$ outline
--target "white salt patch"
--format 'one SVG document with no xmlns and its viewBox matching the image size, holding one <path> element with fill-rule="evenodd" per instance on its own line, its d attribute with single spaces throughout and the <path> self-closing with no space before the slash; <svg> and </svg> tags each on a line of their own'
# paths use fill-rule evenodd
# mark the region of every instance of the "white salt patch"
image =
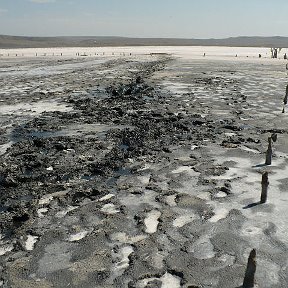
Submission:
<svg viewBox="0 0 288 288">
<path fill-rule="evenodd" d="M 209 222 L 214 223 L 218 222 L 219 220 L 224 219 L 228 214 L 229 212 L 230 211 L 225 208 L 219 208 L 217 207 L 214 211 L 215 215 L 209 219 Z"/>
<path fill-rule="evenodd" d="M 129 266 L 129 257 L 134 251 L 134 249 L 130 246 L 124 246 L 126 247 L 122 247 L 115 256 L 120 260 L 115 264 L 114 268 L 115 270 L 115 274 L 118 276 L 122 275 L 124 272 Z"/>
<path fill-rule="evenodd" d="M 214 247 L 211 242 L 210 239 L 205 236 L 203 237 L 202 237 L 194 243 L 189 251 L 190 252 L 192 252 L 194 257 L 198 259 L 209 259 L 213 258 L 216 254 L 214 251 Z"/>
<path fill-rule="evenodd" d="M 108 214 L 116 214 L 120 212 L 118 209 L 116 209 L 114 204 L 109 203 L 109 204 L 104 205 L 101 209 L 101 212 Z"/>
<path fill-rule="evenodd" d="M 177 218 L 173 221 L 173 226 L 176 227 L 180 227 L 178 228 L 182 227 L 188 223 L 193 222 L 191 221 L 195 220 L 195 215 L 183 215 L 185 216 L 181 216 Z"/>
<path fill-rule="evenodd" d="M 176 201 L 175 203 L 176 195 L 171 195 L 167 196 L 165 200 L 166 204 L 167 204 L 171 207 L 173 207 L 177 206 L 177 205 Z"/>
<path fill-rule="evenodd" d="M 225 263 L 225 266 L 232 266 L 234 264 L 236 257 L 228 254 L 225 254 L 223 255 L 217 259 Z"/>
<path fill-rule="evenodd" d="M 162 281 L 162 285 L 161 288 L 180 288 L 181 286 L 181 282 L 180 278 L 177 277 L 172 275 L 167 272 L 159 279 Z"/>
<path fill-rule="evenodd" d="M 171 173 L 176 174 L 184 172 L 191 172 L 191 168 L 188 166 L 184 166 L 180 167 L 172 171 L 171 172 Z"/>
<path fill-rule="evenodd" d="M 158 220 L 161 215 L 161 212 L 157 210 L 153 210 L 148 213 L 147 212 L 147 217 L 145 218 L 144 223 L 146 227 L 145 232 L 146 232 L 150 234 L 156 233 L 159 222 Z"/>
<path fill-rule="evenodd" d="M 53 200 L 53 196 L 49 195 L 46 195 L 42 197 L 39 201 L 39 205 L 43 205 L 48 204 Z"/>
<path fill-rule="evenodd" d="M 160 280 L 156 278 L 146 278 L 144 279 L 143 279 L 139 281 L 138 282 L 136 287 L 139 288 L 146 288 L 149 282 L 156 280 Z"/>
<path fill-rule="evenodd" d="M 100 202 L 108 200 L 114 197 L 116 195 L 112 194 L 108 194 L 99 199 Z"/>
<path fill-rule="evenodd" d="M 64 151 L 68 152 L 75 153 L 75 150 L 70 148 L 69 148 Z"/>
<path fill-rule="evenodd" d="M 147 235 L 142 235 L 130 236 L 125 233 L 121 232 L 117 233 L 115 233 L 110 236 L 110 237 L 112 241 L 116 241 L 125 244 L 123 243 L 133 244 L 143 240 L 147 238 Z"/>
<path fill-rule="evenodd" d="M 215 195 L 217 199 L 218 198 L 223 198 L 227 197 L 227 194 L 224 192 L 221 191 L 219 192 Z"/>
<path fill-rule="evenodd" d="M 25 243 L 25 249 L 28 251 L 32 251 L 34 248 L 34 246 L 37 241 L 39 237 L 37 236 L 27 235 L 27 239 Z"/>
<path fill-rule="evenodd" d="M 138 176 L 137 179 L 144 185 L 148 185 L 150 181 L 150 175 L 146 175 L 148 176 Z"/>
<path fill-rule="evenodd" d="M 276 155 L 273 160 L 272 165 L 268 167 L 271 172 L 269 175 L 269 188 L 268 203 L 273 204 L 273 212 L 266 211 L 255 213 L 249 209 L 243 209 L 243 206 L 255 202 L 259 201 L 261 188 L 261 174 L 258 173 L 259 170 L 264 169 L 256 164 L 262 164 L 264 160 L 260 157 L 258 159 L 251 159 L 235 157 L 231 157 L 230 160 L 236 163 L 235 167 L 229 169 L 226 174 L 219 177 L 216 179 L 230 179 L 234 179 L 232 187 L 232 193 L 237 196 L 237 201 L 231 202 L 229 204 L 226 208 L 230 210 L 235 209 L 242 211 L 243 215 L 249 219 L 250 226 L 255 226 L 256 222 L 258 227 L 263 227 L 267 222 L 267 218 L 271 222 L 275 224 L 276 228 L 275 236 L 281 241 L 288 245 L 287 220 L 285 216 L 286 214 L 288 198 L 288 194 L 281 191 L 280 192 L 279 185 L 286 178 L 288 174 L 287 155 L 276 151 Z M 216 215 L 211 218 L 212 222 L 225 217 L 226 211 L 219 208 L 216 211 Z M 227 161 L 224 154 L 222 158 L 218 153 L 217 157 L 217 161 Z M 248 236 L 253 242 L 255 237 L 259 237 L 259 235 L 254 235 L 253 232 Z M 215 203 L 208 203 L 215 207 Z M 224 214 L 222 217 L 219 215 Z"/>
<path fill-rule="evenodd" d="M 242 234 L 246 236 L 258 235 L 263 234 L 263 231 L 261 229 L 254 227 L 250 229 L 247 228 L 246 230 L 242 231 Z"/>
<path fill-rule="evenodd" d="M 78 208 L 78 206 L 74 207 L 76 206 L 69 206 L 64 210 L 60 211 L 55 214 L 55 217 L 60 218 L 64 218 L 62 217 L 66 216 L 66 214 Z"/>
<path fill-rule="evenodd" d="M 72 242 L 81 240 L 82 239 L 88 235 L 89 231 L 82 231 L 71 235 L 68 237 L 68 241 Z"/>
<path fill-rule="evenodd" d="M 13 245 L 11 245 L 5 244 L 7 245 L 2 245 L 4 246 L 0 247 L 0 256 L 2 256 L 9 252 L 11 252 L 13 249 L 14 248 Z"/>
<path fill-rule="evenodd" d="M 228 137 L 236 136 L 236 133 L 230 132 L 226 132 L 228 133 L 223 133 Z"/>
<path fill-rule="evenodd" d="M 260 154 L 261 152 L 257 150 L 249 148 L 245 146 L 240 146 L 239 148 L 242 150 L 249 152 L 251 152 L 255 154 Z"/>
<path fill-rule="evenodd" d="M 10 142 L 0 145 L 0 155 L 3 155 L 7 150 L 7 149 L 11 147 L 13 143 L 11 140 Z"/>
<path fill-rule="evenodd" d="M 42 218 L 46 215 L 43 215 L 48 212 L 48 208 L 41 208 L 37 210 L 37 213 L 40 218 Z"/>
<path fill-rule="evenodd" d="M 204 200 L 211 200 L 211 196 L 209 192 L 202 192 L 198 194 L 197 197 L 198 198 Z"/>
<path fill-rule="evenodd" d="M 191 149 L 192 151 L 199 147 L 200 146 L 195 145 L 191 145 Z"/>
<path fill-rule="evenodd" d="M 164 255 L 158 252 L 152 255 L 151 263 L 153 266 L 154 267 L 158 269 L 163 269 L 164 265 L 164 261 L 165 257 Z"/>
<path fill-rule="evenodd" d="M 154 191 L 150 190 L 144 190 L 144 193 L 140 195 L 131 194 L 131 193 L 124 195 L 118 195 L 118 198 L 121 204 L 124 205 L 129 208 L 131 207 L 131 209 L 135 209 L 135 207 L 141 206 L 141 205 L 146 203 L 153 206 L 155 208 L 161 208 L 161 206 L 159 203 L 155 202 L 155 197 L 159 194 Z"/>
<path fill-rule="evenodd" d="M 142 168 L 137 169 L 137 171 L 143 171 L 148 169 L 152 166 L 151 165 L 146 163 Z"/>
<path fill-rule="evenodd" d="M 178 277 L 174 276 L 167 272 L 160 278 L 155 278 L 157 277 L 146 278 L 138 282 L 136 287 L 139 288 L 143 288 L 147 287 L 148 283 L 153 281 L 156 280 L 160 280 L 162 283 L 161 288 L 180 288 L 181 286 L 181 279 Z"/>
<path fill-rule="evenodd" d="M 0 115 L 3 114 L 3 115 L 7 114 L 20 115 L 31 115 L 31 111 L 34 115 L 38 115 L 46 111 L 47 112 L 59 111 L 64 112 L 68 112 L 72 110 L 72 107 L 68 107 L 66 104 L 60 103 L 55 100 L 51 101 L 42 101 L 30 103 L 22 103 L 11 105 L 2 105 L 0 109 Z"/>
<path fill-rule="evenodd" d="M 264 229 L 265 231 L 265 226 L 262 227 L 264 228 L 257 227 L 253 225 L 252 225 L 249 223 L 245 223 L 242 228 L 242 229 L 241 233 L 245 236 L 254 236 L 263 234 Z"/>
</svg>

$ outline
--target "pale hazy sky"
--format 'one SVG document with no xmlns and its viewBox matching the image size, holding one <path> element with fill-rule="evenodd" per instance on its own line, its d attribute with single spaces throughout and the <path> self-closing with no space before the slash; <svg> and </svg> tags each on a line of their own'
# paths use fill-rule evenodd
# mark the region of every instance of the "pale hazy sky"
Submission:
<svg viewBox="0 0 288 288">
<path fill-rule="evenodd" d="M 64 35 L 71 36 L 121 36 L 146 37 L 206 38 L 221 38 L 235 36 L 288 36 L 288 0 L 0 0 L 0 34 L 34 36 L 60 36 Z"/>
</svg>

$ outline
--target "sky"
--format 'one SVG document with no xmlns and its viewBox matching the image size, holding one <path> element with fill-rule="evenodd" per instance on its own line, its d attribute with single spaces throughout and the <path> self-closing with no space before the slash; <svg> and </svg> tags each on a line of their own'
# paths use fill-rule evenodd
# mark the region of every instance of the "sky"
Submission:
<svg viewBox="0 0 288 288">
<path fill-rule="evenodd" d="M 0 34 L 23 36 L 106 36 L 184 38 L 221 38 L 241 36 L 288 36 L 288 0 L 0 0 Z"/>
</svg>

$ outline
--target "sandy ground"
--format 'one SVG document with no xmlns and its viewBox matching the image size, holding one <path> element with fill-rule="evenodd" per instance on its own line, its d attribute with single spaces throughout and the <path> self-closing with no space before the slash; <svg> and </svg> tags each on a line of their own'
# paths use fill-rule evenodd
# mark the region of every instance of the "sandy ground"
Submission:
<svg viewBox="0 0 288 288">
<path fill-rule="evenodd" d="M 286 62 L 281 59 L 270 59 L 269 50 L 261 48 L 172 47 L 116 48 L 90 49 L 31 49 L 0 51 L 0 135 L 0 209 L 1 213 L 0 240 L 0 287 L 161 287 L 165 288 L 192 287 L 241 288 L 248 256 L 253 247 L 257 252 L 256 282 L 259 287 L 279 288 L 288 286 L 288 226 L 286 214 L 288 199 L 287 114 L 282 112 L 287 81 Z M 261 176 L 264 171 L 269 171 L 268 202 L 260 205 Z M 277 133 L 277 140 L 273 145 L 272 165 L 265 165 L 265 154 L 271 133 Z M 170 55 L 149 55 L 162 52 Z"/>
</svg>

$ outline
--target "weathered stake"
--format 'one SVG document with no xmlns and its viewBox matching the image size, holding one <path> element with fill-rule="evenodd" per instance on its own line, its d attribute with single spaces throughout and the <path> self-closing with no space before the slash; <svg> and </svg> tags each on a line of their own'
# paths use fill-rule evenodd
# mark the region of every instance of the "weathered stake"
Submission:
<svg viewBox="0 0 288 288">
<path fill-rule="evenodd" d="M 268 139 L 268 148 L 266 152 L 266 159 L 265 164 L 267 165 L 271 165 L 272 161 L 272 140 L 270 136 Z"/>
<path fill-rule="evenodd" d="M 268 178 L 268 172 L 264 172 L 262 176 L 262 183 L 261 181 L 262 189 L 260 203 L 262 204 L 266 203 L 267 199 L 267 195 L 269 183 Z"/>
<path fill-rule="evenodd" d="M 276 133 L 272 133 L 271 136 L 271 140 L 272 138 L 273 142 L 276 142 L 278 137 Z"/>
<path fill-rule="evenodd" d="M 288 84 L 286 87 L 286 94 L 283 101 L 285 106 L 288 102 Z"/>
<path fill-rule="evenodd" d="M 242 288 L 253 288 L 255 283 L 255 279 L 256 265 L 256 251 L 254 248 L 250 253 L 247 265 L 244 279 Z"/>
</svg>

